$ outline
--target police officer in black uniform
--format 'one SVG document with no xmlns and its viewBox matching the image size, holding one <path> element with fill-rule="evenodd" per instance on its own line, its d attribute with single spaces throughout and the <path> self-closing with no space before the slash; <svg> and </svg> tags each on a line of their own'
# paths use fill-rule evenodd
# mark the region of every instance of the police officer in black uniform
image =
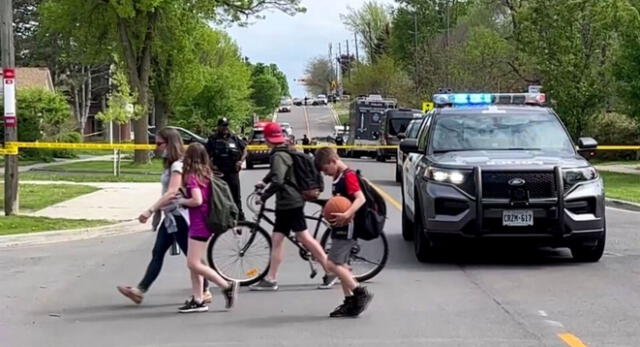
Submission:
<svg viewBox="0 0 640 347">
<path fill-rule="evenodd" d="M 209 137 L 206 145 L 214 170 L 223 174 L 222 179 L 228 184 L 235 203 L 240 211 L 239 216 L 240 220 L 245 220 L 242 208 L 239 174 L 242 162 L 245 160 L 247 155 L 246 144 L 242 139 L 230 131 L 228 119 L 224 117 L 218 120 L 218 124 L 217 132 L 213 134 Z"/>
</svg>

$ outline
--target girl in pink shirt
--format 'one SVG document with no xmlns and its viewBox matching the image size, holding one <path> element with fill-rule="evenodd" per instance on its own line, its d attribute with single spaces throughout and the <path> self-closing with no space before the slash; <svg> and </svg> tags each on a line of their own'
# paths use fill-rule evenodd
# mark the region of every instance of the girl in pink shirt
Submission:
<svg viewBox="0 0 640 347">
<path fill-rule="evenodd" d="M 206 248 L 206 244 L 212 233 L 208 228 L 206 222 L 209 211 L 212 173 L 208 154 L 204 146 L 199 143 L 193 143 L 188 147 L 183 160 L 184 165 L 183 175 L 187 190 L 187 198 L 180 199 L 179 203 L 188 208 L 190 221 L 187 260 L 187 264 L 191 274 L 193 297 L 189 300 L 178 310 L 183 313 L 200 312 L 209 311 L 203 300 L 202 293 L 203 277 L 213 282 L 221 288 L 226 301 L 226 309 L 231 308 L 234 304 L 238 291 L 238 281 L 228 281 L 223 278 L 214 270 L 201 261 Z"/>
</svg>

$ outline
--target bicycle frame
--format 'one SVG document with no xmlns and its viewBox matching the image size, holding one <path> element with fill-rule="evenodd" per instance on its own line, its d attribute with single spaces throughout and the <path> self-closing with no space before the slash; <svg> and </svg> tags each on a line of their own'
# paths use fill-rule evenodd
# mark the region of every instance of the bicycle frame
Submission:
<svg viewBox="0 0 640 347">
<path fill-rule="evenodd" d="M 262 204 L 258 213 L 255 220 L 256 225 L 260 225 L 260 222 L 264 220 L 266 222 L 271 226 L 275 226 L 275 221 L 264 213 L 276 213 L 275 209 L 266 208 L 265 204 Z M 324 219 L 321 214 L 318 216 L 312 216 L 304 215 L 305 219 L 309 220 L 316 221 L 316 225 L 313 233 L 313 237 L 317 239 L 320 228 L 323 223 Z M 288 233 L 285 237 L 292 243 L 302 252 L 308 256 L 309 252 L 302 243 L 298 241 L 295 237 Z M 255 238 L 255 232 L 253 232 L 247 243 L 240 251 L 241 256 L 245 254 L 247 250 L 253 242 Z M 321 200 L 317 200 L 319 201 L 312 202 L 322 207 L 325 201 Z M 304 259 L 303 253 L 301 253 L 301 257 Z M 250 196 L 248 200 L 252 197 Z"/>
</svg>

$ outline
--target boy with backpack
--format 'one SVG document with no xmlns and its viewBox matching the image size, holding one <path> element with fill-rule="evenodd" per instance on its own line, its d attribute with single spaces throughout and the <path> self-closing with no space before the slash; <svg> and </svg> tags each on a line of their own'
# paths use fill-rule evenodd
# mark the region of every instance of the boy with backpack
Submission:
<svg viewBox="0 0 640 347">
<path fill-rule="evenodd" d="M 367 201 L 358 174 L 350 169 L 340 158 L 335 150 L 329 147 L 323 147 L 316 151 L 315 160 L 316 167 L 326 175 L 334 179 L 332 192 L 334 196 L 340 195 L 350 200 L 352 205 L 345 213 L 333 213 L 334 218 L 329 221 L 332 225 L 331 240 L 331 248 L 328 255 L 327 266 L 328 270 L 337 275 L 341 282 L 344 294 L 344 302 L 328 315 L 332 317 L 356 317 L 364 311 L 373 297 L 366 287 L 360 285 L 353 276 L 348 265 L 348 261 L 353 247 L 357 245 L 354 218 L 363 216 Z M 380 231 L 383 226 L 372 226 Z M 358 222 L 362 223 L 359 218 Z"/>
<path fill-rule="evenodd" d="M 277 279 L 277 273 L 284 256 L 284 239 L 292 230 L 295 234 L 296 239 L 302 243 L 326 271 L 326 262 L 327 256 L 319 242 L 308 232 L 304 212 L 305 201 L 317 199 L 320 192 L 320 187 L 313 188 L 314 177 L 309 177 L 310 171 L 316 172 L 310 159 L 305 159 L 304 154 L 291 151 L 280 125 L 272 122 L 265 125 L 263 132 L 266 142 L 271 149 L 270 164 L 270 171 L 256 187 L 261 189 L 268 185 L 262 193 L 261 200 L 264 204 L 271 196 L 276 195 L 276 206 L 274 231 L 272 235 L 272 247 L 270 267 L 267 275 L 258 283 L 250 287 L 251 290 L 264 291 L 274 291 L 278 290 Z M 336 280 L 335 276 L 324 275 L 323 285 L 330 287 Z"/>
</svg>

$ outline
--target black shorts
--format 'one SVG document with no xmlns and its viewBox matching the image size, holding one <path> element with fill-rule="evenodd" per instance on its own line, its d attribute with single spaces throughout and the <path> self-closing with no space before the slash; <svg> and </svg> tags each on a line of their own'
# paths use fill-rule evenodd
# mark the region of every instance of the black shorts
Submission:
<svg viewBox="0 0 640 347">
<path fill-rule="evenodd" d="M 290 231 L 297 232 L 301 232 L 307 230 L 306 220 L 304 216 L 304 206 L 303 207 L 285 210 L 276 210 L 275 215 L 275 219 L 274 232 L 278 232 L 285 235 L 289 235 Z"/>
</svg>

